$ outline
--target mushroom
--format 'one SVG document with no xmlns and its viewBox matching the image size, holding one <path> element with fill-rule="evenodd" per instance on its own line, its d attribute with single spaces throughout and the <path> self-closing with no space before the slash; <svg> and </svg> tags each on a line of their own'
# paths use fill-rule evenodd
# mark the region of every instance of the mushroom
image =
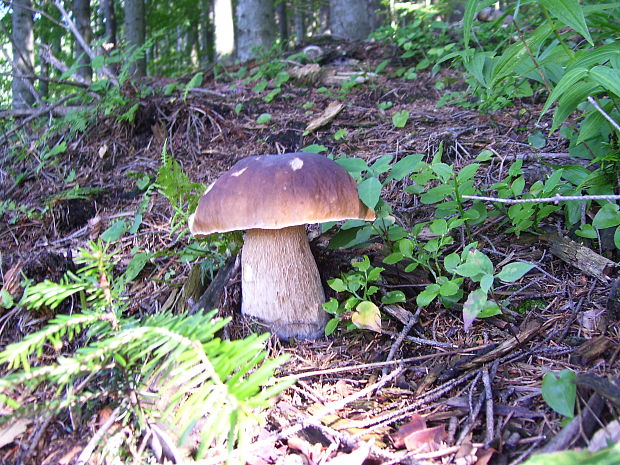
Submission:
<svg viewBox="0 0 620 465">
<path fill-rule="evenodd" d="M 238 162 L 209 187 L 199 201 L 196 211 L 189 218 L 190 231 L 195 235 L 206 235 L 245 229 L 244 243 L 241 253 L 242 297 L 242 313 L 263 321 L 281 338 L 316 338 L 323 334 L 327 315 L 322 307 L 325 297 L 318 269 L 308 243 L 305 224 L 350 219 L 373 220 L 376 214 L 359 200 L 356 183 L 344 168 L 324 156 L 310 153 L 291 153 L 287 154 L 247 157 Z"/>
</svg>

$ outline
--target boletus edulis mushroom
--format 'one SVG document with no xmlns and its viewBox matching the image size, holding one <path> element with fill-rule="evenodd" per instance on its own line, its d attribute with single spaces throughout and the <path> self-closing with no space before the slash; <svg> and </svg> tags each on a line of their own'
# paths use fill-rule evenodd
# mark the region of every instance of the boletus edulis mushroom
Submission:
<svg viewBox="0 0 620 465">
<path fill-rule="evenodd" d="M 352 219 L 374 220 L 376 214 L 359 200 L 356 183 L 345 169 L 332 160 L 321 155 L 309 153 L 291 153 L 278 155 L 253 156 L 242 159 L 210 186 L 200 200 L 196 212 L 189 217 L 190 232 L 195 235 L 207 235 L 245 229 L 244 242 L 241 253 L 242 295 L 242 313 L 265 322 L 275 334 L 282 338 L 316 338 L 323 334 L 327 316 L 322 307 L 325 297 L 318 269 L 308 243 L 305 224 Z"/>
</svg>

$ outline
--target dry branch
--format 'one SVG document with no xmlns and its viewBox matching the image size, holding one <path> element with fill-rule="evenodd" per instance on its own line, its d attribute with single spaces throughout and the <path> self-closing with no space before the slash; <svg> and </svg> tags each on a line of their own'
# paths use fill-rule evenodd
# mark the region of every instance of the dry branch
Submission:
<svg viewBox="0 0 620 465">
<path fill-rule="evenodd" d="M 603 282 L 609 282 L 612 271 L 617 267 L 616 263 L 602 256 L 590 249 L 572 240 L 552 233 L 539 236 L 542 241 L 549 245 L 549 249 L 551 253 L 565 262 L 586 274 L 596 278 Z"/>
</svg>

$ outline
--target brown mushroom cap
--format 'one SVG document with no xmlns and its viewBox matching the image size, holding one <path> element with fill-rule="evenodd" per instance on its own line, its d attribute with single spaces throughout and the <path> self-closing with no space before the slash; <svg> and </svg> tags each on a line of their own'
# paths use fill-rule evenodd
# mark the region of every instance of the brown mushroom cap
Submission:
<svg viewBox="0 0 620 465">
<path fill-rule="evenodd" d="M 374 220 L 375 213 L 359 200 L 356 182 L 342 166 L 321 155 L 310 153 L 290 153 L 281 155 L 253 156 L 242 159 L 210 186 L 200 200 L 196 211 L 189 219 L 190 230 L 193 234 L 206 235 L 237 230 L 258 229 L 278 229 L 302 224 L 354 219 Z"/>
</svg>

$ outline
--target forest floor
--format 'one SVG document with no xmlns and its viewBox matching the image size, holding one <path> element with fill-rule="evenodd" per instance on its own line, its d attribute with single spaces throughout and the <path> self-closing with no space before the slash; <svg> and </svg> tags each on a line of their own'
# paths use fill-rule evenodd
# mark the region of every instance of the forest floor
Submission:
<svg viewBox="0 0 620 465">
<path fill-rule="evenodd" d="M 461 311 L 432 304 L 418 311 L 414 298 L 429 280 L 423 273 L 408 274 L 387 266 L 382 289 L 402 289 L 408 301 L 385 310 L 382 332 L 341 330 L 322 340 L 296 342 L 270 341 L 270 353 L 291 355 L 277 376 L 301 375 L 297 384 L 283 393 L 269 411 L 249 463 L 256 465 L 276 463 L 333 464 L 407 463 L 516 464 L 536 451 L 588 446 L 593 433 L 618 416 L 620 326 L 612 275 L 594 276 L 552 254 L 550 243 L 531 233 L 506 234 L 506 226 L 492 218 L 472 231 L 481 249 L 496 263 L 521 260 L 536 264 L 536 268 L 516 285 L 496 288 L 496 297 L 509 302 L 503 315 L 476 320 L 469 332 L 464 331 Z M 531 148 L 527 137 L 547 124 L 548 117 L 538 122 L 540 103 L 530 98 L 488 115 L 454 106 L 435 106 L 442 93 L 433 83 L 442 76 L 456 90 L 464 89 L 457 71 L 443 70 L 437 77 L 421 71 L 414 81 L 392 77 L 394 61 L 384 72 L 350 89 L 341 100 L 338 87 L 283 85 L 283 91 L 269 104 L 252 91 L 253 83 L 215 79 L 207 73 L 199 90 L 142 98 L 133 125 L 104 117 L 93 128 L 76 136 L 56 165 L 43 164 L 40 171 L 33 170 L 34 152 L 27 160 L 7 160 L 8 147 L 3 147 L 2 196 L 37 212 L 48 207 L 43 217 L 5 210 L 0 225 L 1 272 L 6 290 L 16 272 L 36 281 L 61 278 L 79 248 L 95 238 L 116 218 L 133 217 L 143 196 L 135 181 L 146 173 L 153 182 L 161 164 L 163 143 L 193 181 L 208 184 L 244 156 L 298 151 L 309 144 L 324 144 L 330 152 L 372 160 L 389 153 L 397 159 L 421 152 L 429 162 L 443 146 L 442 160 L 459 170 L 486 148 L 496 154 L 477 175 L 477 184 L 488 186 L 503 179 L 512 161 L 522 157 L 529 184 L 559 163 L 573 163 L 562 140 L 550 137 L 542 150 Z M 59 416 L 48 422 L 34 420 L 0 448 L 0 463 L 13 463 L 28 450 L 29 464 L 72 464 L 96 432 L 104 410 L 101 406 L 82 417 Z M 128 290 L 130 314 L 144 315 L 170 305 L 190 275 L 191 265 L 182 263 L 177 254 L 153 259 Z M 163 196 L 154 192 L 138 233 L 124 235 L 114 246 L 122 259 L 116 266 L 121 273 L 137 250 L 181 249 L 183 245 L 170 232 L 171 207 Z M 546 372 L 568 368 L 578 373 L 578 415 L 567 425 L 541 398 L 541 381 Z M 373 70 L 383 59 L 396 57 L 395 51 L 380 45 L 327 43 L 323 69 L 341 71 Z M 350 258 L 367 254 L 380 266 L 381 245 L 364 249 L 327 250 L 328 235 L 316 234 L 311 243 L 324 282 L 350 269 Z M 52 316 L 18 307 L 0 311 L 0 348 L 40 328 Z M 434 210 L 403 190 L 405 181 L 387 185 L 382 196 L 392 207 L 397 221 L 408 226 L 431 218 Z M 234 316 L 228 332 L 237 338 L 250 331 L 240 317 L 239 269 L 233 270 L 220 295 L 221 313 Z M 335 100 L 345 104 L 332 122 L 305 136 L 305 127 Z M 60 194 L 75 185 L 101 189 L 85 199 L 65 198 Z M 391 115 L 405 109 L 411 114 L 405 128 L 394 128 Z M 549 217 L 549 232 L 563 231 L 563 218 Z M 263 112 L 273 116 L 267 124 L 255 123 Z M 171 81 L 152 80 L 149 85 L 161 88 Z M 344 128 L 347 135 L 337 142 L 332 135 Z M 392 101 L 393 107 L 383 110 L 377 104 Z M 17 172 L 24 175 L 19 185 L 13 182 Z M 68 184 L 64 181 L 72 169 L 76 173 Z M 336 295 L 325 285 L 328 296 Z"/>
</svg>

